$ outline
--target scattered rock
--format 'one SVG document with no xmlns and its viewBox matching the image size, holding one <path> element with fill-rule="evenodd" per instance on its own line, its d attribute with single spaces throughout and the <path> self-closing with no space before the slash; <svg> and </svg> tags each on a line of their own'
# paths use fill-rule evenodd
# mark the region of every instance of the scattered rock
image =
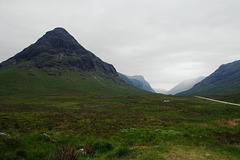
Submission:
<svg viewBox="0 0 240 160">
<path fill-rule="evenodd" d="M 56 142 L 57 144 L 58 141 L 54 139 L 51 139 L 52 142 Z"/>
<path fill-rule="evenodd" d="M 166 103 L 170 102 L 170 100 L 165 100 L 162 102 Z"/>
<path fill-rule="evenodd" d="M 49 135 L 46 133 L 41 134 L 47 137 L 51 138 L 50 135 Z M 50 139 L 50 141 L 54 142 L 58 142 L 58 141 L 54 139 Z"/>
<path fill-rule="evenodd" d="M 8 136 L 10 135 L 2 132 L 0 132 L 0 135 L 4 136 Z"/>
<path fill-rule="evenodd" d="M 85 154 L 84 148 L 82 148 L 77 151 L 77 152 L 81 154 Z"/>
<path fill-rule="evenodd" d="M 48 134 L 44 133 L 41 135 L 47 136 L 45 137 L 50 137 Z"/>
<path fill-rule="evenodd" d="M 104 96 L 95 96 L 95 99 L 104 99 Z M 95 77 L 95 76 L 94 75 L 94 77 Z"/>
</svg>

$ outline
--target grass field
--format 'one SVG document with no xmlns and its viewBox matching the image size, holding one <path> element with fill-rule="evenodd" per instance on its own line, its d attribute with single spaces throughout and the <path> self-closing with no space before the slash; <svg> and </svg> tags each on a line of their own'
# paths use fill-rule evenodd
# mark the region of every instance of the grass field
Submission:
<svg viewBox="0 0 240 160">
<path fill-rule="evenodd" d="M 92 95 L 84 96 L 65 96 L 11 97 L 0 96 L 0 132 L 8 134 L 10 136 L 0 135 L 0 159 L 6 160 L 27 159 L 25 160 L 62 159 L 103 159 L 121 159 L 152 160 L 177 159 L 191 160 L 195 159 L 202 160 L 206 159 L 227 160 L 236 160 L 240 158 L 240 107 L 217 103 L 191 97 L 178 97 L 157 95 L 141 96 L 96 96 Z"/>
</svg>

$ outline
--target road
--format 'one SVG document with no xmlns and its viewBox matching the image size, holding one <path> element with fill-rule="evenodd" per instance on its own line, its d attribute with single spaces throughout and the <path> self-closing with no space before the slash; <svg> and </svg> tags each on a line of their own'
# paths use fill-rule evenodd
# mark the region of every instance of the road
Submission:
<svg viewBox="0 0 240 160">
<path fill-rule="evenodd" d="M 231 105 L 240 106 L 240 104 L 239 104 L 228 102 L 218 100 L 207 98 L 199 96 L 195 96 L 195 97 L 207 100 L 220 103 L 227 104 Z"/>
</svg>

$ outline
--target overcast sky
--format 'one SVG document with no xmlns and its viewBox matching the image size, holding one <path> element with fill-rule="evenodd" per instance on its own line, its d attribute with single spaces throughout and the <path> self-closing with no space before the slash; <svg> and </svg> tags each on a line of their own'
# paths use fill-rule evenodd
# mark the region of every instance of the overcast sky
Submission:
<svg viewBox="0 0 240 160">
<path fill-rule="evenodd" d="M 38 0 L 0 0 L 0 62 L 5 60 L 14 55 L 33 43 L 47 31 L 54 29 L 56 27 L 64 27 L 82 45 L 104 61 L 114 65 L 117 71 L 129 75 L 143 75 L 153 88 L 158 88 L 169 89 L 181 81 L 202 76 L 207 76 L 217 69 L 220 65 L 229 62 L 240 59 L 240 0 Z"/>
</svg>

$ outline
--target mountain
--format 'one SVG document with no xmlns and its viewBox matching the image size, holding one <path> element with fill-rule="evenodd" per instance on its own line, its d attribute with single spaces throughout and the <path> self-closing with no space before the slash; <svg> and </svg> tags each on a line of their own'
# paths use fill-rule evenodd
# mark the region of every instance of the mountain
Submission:
<svg viewBox="0 0 240 160">
<path fill-rule="evenodd" d="M 216 71 L 206 78 L 192 87 L 192 88 L 184 92 L 182 92 L 176 95 L 186 96 L 193 95 L 224 95 L 231 94 L 240 93 L 240 60 L 230 63 L 221 65 Z"/>
<path fill-rule="evenodd" d="M 185 80 L 175 86 L 170 90 L 167 92 L 165 93 L 168 94 L 175 95 L 175 94 L 188 90 L 194 86 L 196 84 L 203 80 L 205 77 L 201 76 L 200 77 L 193 79 Z"/>
<path fill-rule="evenodd" d="M 126 83 L 119 78 L 114 66 L 103 61 L 78 43 L 76 39 L 72 36 L 63 28 L 56 28 L 53 30 L 48 32 L 39 39 L 36 42 L 14 56 L 5 61 L 0 64 L 0 95 L 37 95 L 42 94 L 46 95 L 65 94 L 110 94 L 129 93 L 136 94 L 144 92 Z"/>
<path fill-rule="evenodd" d="M 118 72 L 119 77 L 126 82 L 140 89 L 151 92 L 155 93 L 155 92 L 151 87 L 149 83 L 144 79 L 144 77 L 139 75 L 129 76 L 119 73 Z"/>
<path fill-rule="evenodd" d="M 167 94 L 168 91 L 164 89 L 154 89 L 154 90 L 156 93 Z"/>
</svg>

